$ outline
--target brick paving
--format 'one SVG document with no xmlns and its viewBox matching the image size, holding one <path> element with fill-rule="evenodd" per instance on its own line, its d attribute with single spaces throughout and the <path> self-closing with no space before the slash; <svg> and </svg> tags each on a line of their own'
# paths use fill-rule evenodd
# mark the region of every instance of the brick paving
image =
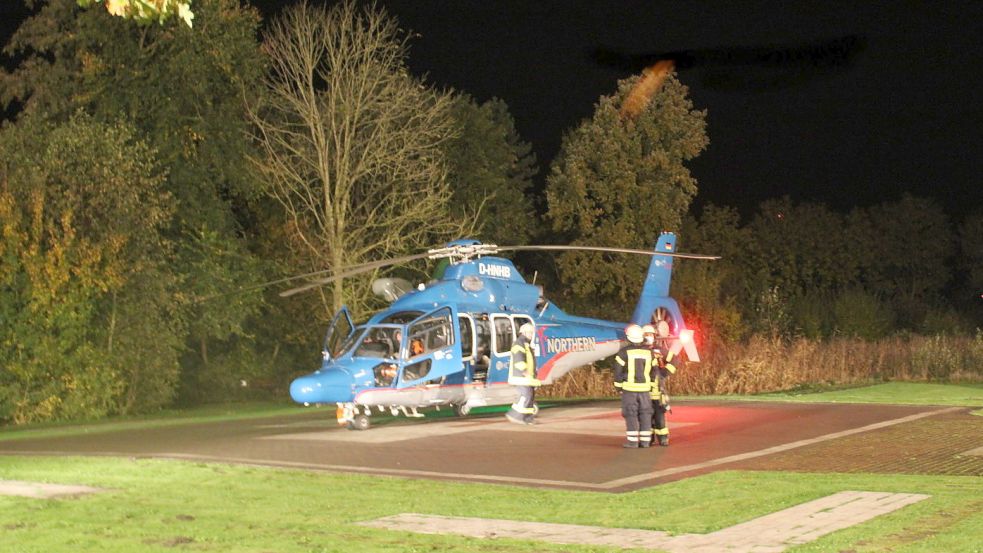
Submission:
<svg viewBox="0 0 983 553">
<path fill-rule="evenodd" d="M 964 410 L 918 420 L 908 423 L 816 444 L 742 463 L 733 467 L 737 469 L 806 472 L 824 472 L 983 476 L 983 455 L 973 452 L 983 450 L 983 417 L 970 415 Z"/>
<path fill-rule="evenodd" d="M 673 553 L 778 553 L 789 547 L 806 543 L 828 534 L 891 512 L 930 497 L 922 494 L 844 491 L 707 534 L 685 534 L 672 536 L 665 532 L 659 531 L 460 517 L 452 517 L 406 513 L 363 522 L 363 526 L 430 534 L 450 534 L 481 538 L 509 538 L 542 541 L 560 544 L 576 544 L 664 550 Z"/>
<path fill-rule="evenodd" d="M 67 485 L 7 480 L 0 480 L 0 495 L 45 499 L 69 497 L 75 497 L 105 491 L 99 488 L 79 485 Z"/>
</svg>

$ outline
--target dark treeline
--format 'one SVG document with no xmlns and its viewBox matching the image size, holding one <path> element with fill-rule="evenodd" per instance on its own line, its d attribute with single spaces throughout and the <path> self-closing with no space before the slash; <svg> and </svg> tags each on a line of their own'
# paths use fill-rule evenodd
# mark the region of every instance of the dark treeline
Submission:
<svg viewBox="0 0 983 553">
<path fill-rule="evenodd" d="M 972 333 L 983 325 L 983 213 L 977 212 L 960 221 L 952 221 L 935 201 L 906 195 L 898 200 L 840 214 L 819 203 L 796 203 L 787 197 L 763 202 L 749 221 L 741 221 L 735 209 L 709 206 L 697 217 L 687 217 L 681 239 L 687 249 L 711 251 L 724 257 L 713 267 L 681 262 L 675 283 L 677 292 L 702 320 L 704 333 L 730 340 L 746 339 L 752 332 L 784 337 L 826 338 L 844 336 L 874 340 L 901 333 Z"/>
<path fill-rule="evenodd" d="M 763 335 L 774 338 L 854 336 L 872 340 L 901 333 L 971 333 L 983 324 L 983 212 L 952 222 L 933 202 L 909 197 L 847 214 L 784 199 L 767 202 L 745 223 L 730 208 L 708 207 L 697 217 L 687 215 L 698 186 L 684 165 L 706 148 L 705 112 L 693 109 L 686 87 L 672 75 L 642 114 L 625 119 L 618 107 L 638 78 L 627 79 L 598 101 L 594 117 L 570 131 L 546 175 L 545 198 L 532 197 L 538 163 L 501 100 L 477 101 L 464 91 L 441 90 L 407 72 L 407 35 L 380 8 L 343 2 L 326 11 L 301 4 L 271 26 L 237 0 L 195 0 L 193 30 L 179 21 L 143 24 L 110 15 L 98 4 L 81 9 L 76 0 L 43 1 L 3 49 L 10 69 L 0 77 L 0 99 L 15 116 L 0 128 L 0 423 L 88 419 L 218 401 L 285 396 L 289 379 L 317 364 L 325 323 L 343 302 L 363 317 L 383 305 L 367 286 L 380 272 L 284 300 L 269 282 L 404 255 L 463 234 L 504 244 L 529 242 L 651 247 L 662 228 L 678 230 L 682 250 L 723 255 L 719 263 L 678 263 L 673 289 L 705 341 L 741 343 Z M 553 259 L 534 255 L 517 261 L 547 283 L 547 294 L 568 311 L 624 319 L 637 297 L 647 260 L 571 254 Z M 399 277 L 426 278 L 426 266 L 394 267 Z M 321 59 L 294 46 L 321 42 Z"/>
</svg>

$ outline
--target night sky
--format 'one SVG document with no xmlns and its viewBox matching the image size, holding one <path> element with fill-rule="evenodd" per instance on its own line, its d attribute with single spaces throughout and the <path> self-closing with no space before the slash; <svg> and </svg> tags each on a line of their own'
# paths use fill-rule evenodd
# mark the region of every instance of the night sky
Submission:
<svg viewBox="0 0 983 553">
<path fill-rule="evenodd" d="M 739 207 L 748 215 L 761 200 L 788 195 L 799 201 L 819 201 L 839 210 L 897 199 L 905 192 L 935 198 L 956 218 L 983 207 L 981 127 L 983 120 L 983 2 L 932 3 L 912 10 L 909 3 L 802 2 L 789 9 L 786 2 L 760 3 L 745 9 L 719 2 L 593 1 L 571 2 L 379 0 L 405 27 L 420 35 L 411 42 L 410 65 L 415 72 L 429 74 L 429 82 L 465 91 L 482 101 L 497 96 L 507 102 L 522 137 L 533 145 L 544 171 L 556 153 L 563 133 L 591 114 L 598 96 L 614 92 L 617 80 L 632 74 L 627 65 L 610 65 L 611 53 L 656 58 L 669 53 L 683 61 L 679 79 L 689 86 L 696 108 L 708 110 L 709 148 L 689 165 L 699 182 L 698 206 L 708 202 Z M 272 15 L 284 2 L 253 0 L 265 15 Z M 849 55 L 840 58 L 830 47 L 849 44 Z"/>
</svg>

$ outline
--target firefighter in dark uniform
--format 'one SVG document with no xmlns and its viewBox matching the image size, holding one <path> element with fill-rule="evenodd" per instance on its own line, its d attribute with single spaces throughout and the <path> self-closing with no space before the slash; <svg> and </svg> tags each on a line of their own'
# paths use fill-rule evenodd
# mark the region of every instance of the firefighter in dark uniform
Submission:
<svg viewBox="0 0 983 553">
<path fill-rule="evenodd" d="M 518 336 L 512 346 L 508 382 L 517 388 L 518 396 L 505 417 L 511 422 L 530 425 L 535 424 L 535 418 L 538 408 L 534 402 L 535 390 L 541 383 L 536 377 L 536 360 L 532 348 L 534 333 L 534 326 L 530 323 L 525 323 L 520 327 Z"/>
<path fill-rule="evenodd" d="M 650 325 L 644 325 L 643 330 L 646 345 L 653 351 L 653 384 L 651 392 L 651 401 L 653 410 L 652 429 L 653 440 L 657 440 L 659 446 L 669 446 L 669 431 L 666 420 L 666 413 L 671 411 L 667 383 L 669 376 L 675 373 L 676 368 L 673 362 L 674 357 L 668 346 L 669 326 L 665 321 L 659 321 L 656 326 Z"/>
<path fill-rule="evenodd" d="M 633 324 L 627 327 L 625 332 L 628 343 L 615 355 L 614 384 L 621 392 L 622 413 L 626 424 L 626 440 L 622 446 L 626 448 L 649 448 L 652 440 L 652 402 L 650 398 L 652 387 L 651 373 L 652 369 L 652 350 L 644 345 L 643 331 L 640 326 Z"/>
</svg>

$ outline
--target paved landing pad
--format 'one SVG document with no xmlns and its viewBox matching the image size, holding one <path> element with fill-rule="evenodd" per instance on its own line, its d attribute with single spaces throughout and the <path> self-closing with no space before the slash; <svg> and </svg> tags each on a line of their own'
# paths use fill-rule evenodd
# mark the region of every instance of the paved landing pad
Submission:
<svg viewBox="0 0 983 553">
<path fill-rule="evenodd" d="M 983 474 L 983 456 L 961 454 L 983 446 L 983 418 L 969 416 L 966 408 L 730 402 L 679 402 L 669 418 L 672 446 L 630 450 L 621 449 L 625 428 L 616 402 L 602 402 L 542 409 L 537 426 L 521 426 L 506 422 L 502 415 L 456 418 L 391 420 L 362 432 L 336 427 L 333 408 L 285 417 L 97 433 L 79 436 L 0 441 L 0 454 L 102 455 L 170 458 L 292 467 L 297 468 L 604 491 L 623 491 L 716 470 L 746 468 L 771 469 L 776 462 L 785 470 L 813 470 L 820 458 L 809 452 L 852 439 L 871 443 L 894 432 L 907 432 L 933 421 L 945 434 L 946 443 L 957 449 L 960 474 Z M 965 428 L 965 439 L 953 440 L 952 428 Z M 909 455 L 901 472 L 912 471 L 913 464 Z M 935 447 L 932 454 L 945 454 Z M 822 470 L 852 470 L 826 467 Z M 791 457 L 799 460 L 789 467 Z"/>
</svg>

